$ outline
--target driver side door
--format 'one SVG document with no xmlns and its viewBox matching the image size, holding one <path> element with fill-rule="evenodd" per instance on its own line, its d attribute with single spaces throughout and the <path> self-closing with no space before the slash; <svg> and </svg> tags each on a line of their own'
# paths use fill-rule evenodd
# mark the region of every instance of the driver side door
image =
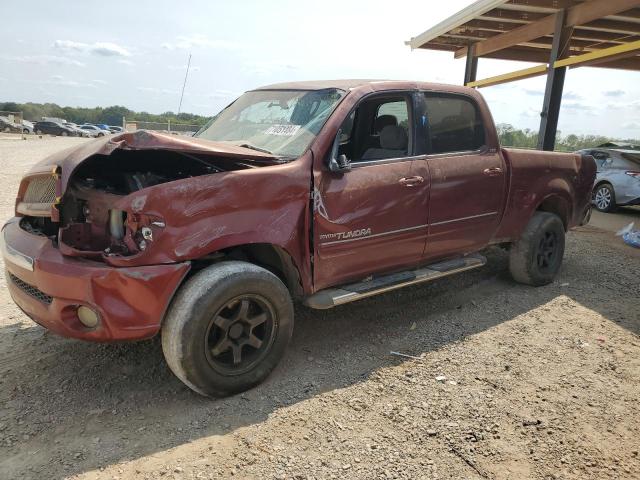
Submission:
<svg viewBox="0 0 640 480">
<path fill-rule="evenodd" d="M 342 173 L 332 172 L 325 167 L 314 169 L 314 213 L 313 217 L 314 261 L 314 285 L 318 289 L 362 279 L 372 274 L 402 269 L 416 265 L 420 260 L 425 246 L 427 231 L 427 206 L 429 179 L 423 171 L 415 173 L 414 166 L 415 131 L 413 109 L 413 94 L 409 92 L 388 92 L 365 97 L 354 109 L 343 124 L 339 151 L 346 154 L 351 162 L 351 170 Z M 387 141 L 391 133 L 401 140 L 392 142 Z M 406 146 L 402 140 L 402 129 L 406 134 Z"/>
</svg>

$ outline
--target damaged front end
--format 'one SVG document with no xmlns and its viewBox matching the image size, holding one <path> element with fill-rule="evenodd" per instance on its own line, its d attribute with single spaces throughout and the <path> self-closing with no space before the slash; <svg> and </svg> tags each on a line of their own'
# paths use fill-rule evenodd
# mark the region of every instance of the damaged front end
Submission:
<svg viewBox="0 0 640 480">
<path fill-rule="evenodd" d="M 132 257 L 140 256 L 164 234 L 167 221 L 158 207 L 145 211 L 145 200 L 171 182 L 221 173 L 257 168 L 280 163 L 272 156 L 238 147 L 150 132 L 140 131 L 133 134 L 124 134 L 101 143 L 93 152 L 85 152 L 84 158 L 77 154 L 54 165 L 45 165 L 23 179 L 16 203 L 16 214 L 21 217 L 19 226 L 29 233 L 49 237 L 64 255 L 98 260 L 114 266 L 129 265 Z M 171 258 L 160 255 L 160 262 L 169 263 Z M 181 189 L 189 188 L 182 182 Z"/>
</svg>

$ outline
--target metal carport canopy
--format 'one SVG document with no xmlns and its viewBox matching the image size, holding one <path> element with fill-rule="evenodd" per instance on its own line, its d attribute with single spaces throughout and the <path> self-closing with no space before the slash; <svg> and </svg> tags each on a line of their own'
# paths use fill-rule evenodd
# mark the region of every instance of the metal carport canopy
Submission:
<svg viewBox="0 0 640 480">
<path fill-rule="evenodd" d="M 565 72 L 567 67 L 592 66 L 628 70 L 640 70 L 640 0 L 479 0 L 405 43 L 413 49 L 424 49 L 454 52 L 454 58 L 467 57 L 464 84 L 473 87 L 484 87 L 539 75 L 548 75 L 541 121 L 539 148 L 553 149 Z M 538 66 L 476 81 L 477 58 L 488 58 L 540 63 Z"/>
</svg>

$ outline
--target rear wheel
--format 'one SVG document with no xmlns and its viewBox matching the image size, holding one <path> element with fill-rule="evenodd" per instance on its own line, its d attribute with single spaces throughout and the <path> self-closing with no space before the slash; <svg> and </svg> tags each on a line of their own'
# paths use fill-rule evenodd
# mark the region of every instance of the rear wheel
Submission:
<svg viewBox="0 0 640 480">
<path fill-rule="evenodd" d="M 555 214 L 544 212 L 535 212 L 524 231 L 519 240 L 512 245 L 510 252 L 509 266 L 512 276 L 517 282 L 537 286 L 545 285 L 553 281 L 562 263 L 565 244 L 565 235 L 564 226 L 560 218 Z"/>
<path fill-rule="evenodd" d="M 36 130 L 37 135 L 42 135 L 43 133 L 42 131 L 38 129 L 37 132 Z"/>
<path fill-rule="evenodd" d="M 597 186 L 594 192 L 593 197 L 593 202 L 597 210 L 608 213 L 613 212 L 616 208 L 615 192 L 612 185 L 608 183 L 604 183 Z"/>
<path fill-rule="evenodd" d="M 162 330 L 162 345 L 166 361 L 175 375 L 194 391 L 207 396 L 223 396 L 247 390 L 264 380 L 275 367 L 285 352 L 293 331 L 293 306 L 288 290 L 279 278 L 263 268 L 244 262 L 233 261 L 216 264 L 197 273 L 181 287 L 168 312 Z"/>
</svg>

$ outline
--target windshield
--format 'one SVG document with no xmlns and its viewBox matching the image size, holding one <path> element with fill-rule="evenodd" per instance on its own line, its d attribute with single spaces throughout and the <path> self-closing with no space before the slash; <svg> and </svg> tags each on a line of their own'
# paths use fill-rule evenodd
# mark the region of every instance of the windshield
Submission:
<svg viewBox="0 0 640 480">
<path fill-rule="evenodd" d="M 317 135 L 329 116 L 346 93 L 336 88 L 316 91 L 284 90 L 267 90 L 247 92 L 230 105 L 193 136 L 213 141 L 226 142 L 283 157 L 295 158 L 303 154 Z"/>
</svg>

